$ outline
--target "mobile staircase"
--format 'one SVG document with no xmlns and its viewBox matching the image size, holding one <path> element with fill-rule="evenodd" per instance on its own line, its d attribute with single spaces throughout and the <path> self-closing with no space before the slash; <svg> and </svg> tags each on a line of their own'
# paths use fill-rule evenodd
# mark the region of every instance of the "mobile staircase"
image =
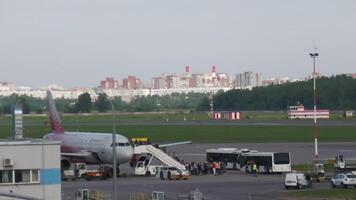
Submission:
<svg viewBox="0 0 356 200">
<path fill-rule="evenodd" d="M 157 148 L 152 145 L 138 145 L 140 146 L 136 146 L 134 150 L 135 154 L 149 154 L 154 157 L 158 160 L 165 165 L 173 167 L 175 167 L 180 170 L 184 172 L 186 172 L 187 171 L 184 165 L 182 164 L 160 149 Z"/>
</svg>

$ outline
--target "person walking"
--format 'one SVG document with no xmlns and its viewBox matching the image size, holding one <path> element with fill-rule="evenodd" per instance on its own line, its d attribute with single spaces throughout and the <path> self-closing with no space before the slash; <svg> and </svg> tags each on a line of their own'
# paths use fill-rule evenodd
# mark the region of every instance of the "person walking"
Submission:
<svg viewBox="0 0 356 200">
<path fill-rule="evenodd" d="M 257 172 L 257 164 L 255 163 L 253 163 L 252 168 L 253 173 L 256 174 Z"/>
<path fill-rule="evenodd" d="M 216 174 L 216 162 L 213 162 L 212 165 L 212 169 L 214 177 Z"/>
<path fill-rule="evenodd" d="M 217 162 L 216 165 L 216 169 L 217 175 L 221 175 L 221 167 L 220 162 Z"/>
</svg>

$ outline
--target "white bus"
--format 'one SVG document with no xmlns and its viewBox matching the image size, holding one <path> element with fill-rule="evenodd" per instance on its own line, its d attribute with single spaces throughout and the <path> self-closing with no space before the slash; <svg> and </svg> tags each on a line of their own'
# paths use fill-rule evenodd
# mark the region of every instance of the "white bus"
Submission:
<svg viewBox="0 0 356 200">
<path fill-rule="evenodd" d="M 244 171 L 251 172 L 252 164 L 256 163 L 259 173 L 275 173 L 290 172 L 291 168 L 290 153 L 288 152 L 277 153 L 275 152 L 259 152 L 254 150 L 230 148 L 220 148 L 216 149 L 207 149 L 207 162 L 220 162 L 225 164 L 225 169 L 235 169 Z"/>
</svg>

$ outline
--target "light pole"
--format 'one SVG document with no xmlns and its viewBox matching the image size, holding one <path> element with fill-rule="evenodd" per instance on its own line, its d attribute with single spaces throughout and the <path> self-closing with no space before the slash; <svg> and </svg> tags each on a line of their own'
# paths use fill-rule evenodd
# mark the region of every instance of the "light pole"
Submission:
<svg viewBox="0 0 356 200">
<path fill-rule="evenodd" d="M 110 104 L 111 104 L 112 112 L 112 132 L 112 145 L 113 163 L 113 200 L 117 200 L 116 187 L 117 189 L 117 164 L 116 141 L 116 132 L 115 119 L 114 106 L 112 102 L 112 101 L 107 98 Z"/>
<path fill-rule="evenodd" d="M 112 113 L 112 159 L 113 177 L 113 200 L 117 200 L 117 190 L 116 192 L 117 184 L 117 165 L 116 146 L 117 146 L 116 141 L 116 126 L 115 121 L 116 121 L 115 117 L 114 106 L 112 102 L 108 97 L 105 92 L 101 91 L 97 91 L 95 92 L 99 95 L 104 95 L 110 104 L 111 105 Z"/>
<path fill-rule="evenodd" d="M 316 102 L 317 104 L 316 95 L 316 77 L 315 62 L 316 58 L 320 55 L 319 54 L 315 52 L 316 50 L 313 52 L 315 53 L 309 53 L 309 54 L 313 60 L 313 90 L 314 112 L 314 122 L 313 133 L 314 137 L 315 153 L 315 159 L 319 158 L 318 157 L 318 135 L 316 112 Z"/>
</svg>

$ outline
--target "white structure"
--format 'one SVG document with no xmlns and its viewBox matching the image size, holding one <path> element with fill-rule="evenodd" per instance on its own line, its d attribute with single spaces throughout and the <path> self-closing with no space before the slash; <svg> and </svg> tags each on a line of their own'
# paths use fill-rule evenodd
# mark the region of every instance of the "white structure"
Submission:
<svg viewBox="0 0 356 200">
<path fill-rule="evenodd" d="M 227 120 L 238 120 L 242 119 L 242 114 L 241 112 L 231 111 L 216 111 L 215 113 L 214 111 L 212 118 L 216 120 L 224 119 Z"/>
<path fill-rule="evenodd" d="M 262 78 L 261 73 L 247 72 L 243 72 L 245 73 L 237 74 L 236 73 L 235 82 L 235 87 L 238 88 L 247 89 L 251 89 L 254 87 L 262 86 Z"/>
<path fill-rule="evenodd" d="M 33 198 L 49 200 L 61 200 L 61 194 L 60 163 L 60 142 L 49 142 L 38 139 L 26 139 L 24 140 L 0 140 L 0 193 L 4 194 L 8 194 L 26 196 Z M 16 199 L 0 196 L 0 200 Z"/>
<path fill-rule="evenodd" d="M 314 110 L 305 110 L 304 106 L 300 105 L 298 106 L 289 106 L 288 109 L 288 118 L 291 119 L 313 119 L 314 117 Z M 322 110 L 318 109 L 320 110 L 316 110 L 316 118 L 320 118 L 329 119 L 330 117 L 330 111 L 328 110 Z"/>
</svg>

